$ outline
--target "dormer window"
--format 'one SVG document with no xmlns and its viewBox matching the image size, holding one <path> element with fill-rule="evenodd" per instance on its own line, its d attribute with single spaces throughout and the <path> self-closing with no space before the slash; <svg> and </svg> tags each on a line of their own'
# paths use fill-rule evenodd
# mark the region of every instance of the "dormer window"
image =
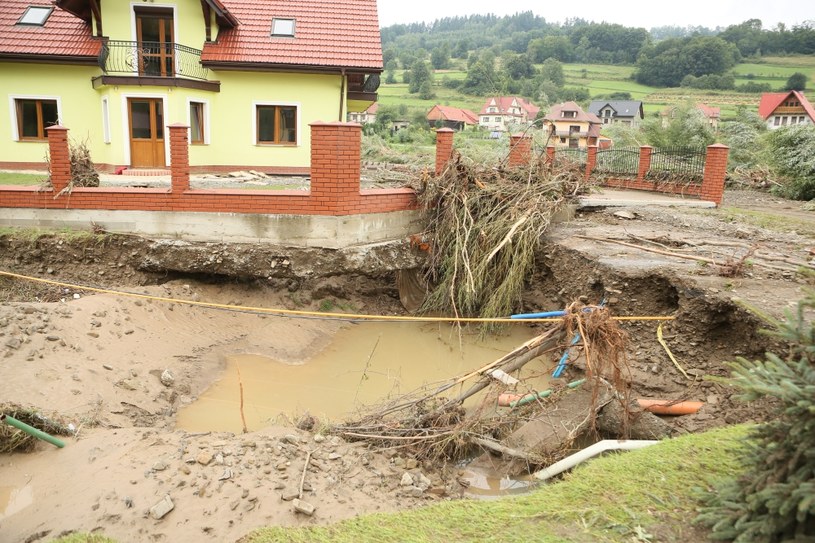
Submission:
<svg viewBox="0 0 815 543">
<path fill-rule="evenodd" d="M 40 6 L 29 6 L 17 23 L 19 25 L 43 26 L 52 12 L 54 7 Z"/>
<path fill-rule="evenodd" d="M 563 111 L 562 113 L 562 117 L 565 118 L 576 118 L 577 116 L 577 112 L 575 111 Z"/>
<path fill-rule="evenodd" d="M 295 19 L 274 18 L 272 22 L 272 28 L 271 35 L 274 37 L 294 37 L 295 33 Z"/>
</svg>

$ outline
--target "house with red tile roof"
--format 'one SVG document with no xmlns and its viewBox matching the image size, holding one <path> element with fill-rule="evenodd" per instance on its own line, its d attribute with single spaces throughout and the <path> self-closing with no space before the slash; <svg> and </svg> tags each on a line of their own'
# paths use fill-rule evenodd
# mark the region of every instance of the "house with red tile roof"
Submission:
<svg viewBox="0 0 815 543">
<path fill-rule="evenodd" d="M 766 93 L 762 95 L 759 106 L 759 115 L 765 120 L 768 128 L 772 130 L 787 126 L 802 124 L 815 124 L 815 109 L 802 92 L 793 90 L 779 93 Z"/>
<path fill-rule="evenodd" d="M 180 122 L 190 126 L 190 162 L 193 168 L 217 170 L 248 167 L 278 173 L 306 173 L 310 162 L 310 122 L 345 120 L 348 111 L 363 111 L 376 101 L 382 57 L 376 0 L 163 0 L 159 2 L 101 2 L 97 0 L 55 0 L 51 3 L 28 0 L 4 0 L 0 16 L 0 93 L 8 97 L 9 108 L 0 108 L 0 168 L 40 167 L 44 164 L 46 127 L 58 123 L 70 128 L 72 137 L 87 143 L 93 160 L 102 167 L 163 168 L 169 163 L 169 143 L 165 126 Z"/>
<path fill-rule="evenodd" d="M 602 123 L 601 119 L 595 114 L 585 112 L 576 102 L 571 101 L 554 105 L 544 117 L 544 128 L 549 134 L 548 144 L 557 147 L 582 148 L 598 145 Z"/>
<path fill-rule="evenodd" d="M 363 111 L 359 112 L 348 112 L 348 121 L 363 124 L 372 124 L 376 122 L 379 106 L 378 102 L 375 102 Z"/>
<path fill-rule="evenodd" d="M 707 123 L 714 131 L 718 129 L 718 125 L 721 117 L 720 108 L 716 107 L 712 107 L 702 103 L 697 103 L 694 107 L 706 119 Z M 671 106 L 664 109 L 659 113 L 662 118 L 662 126 L 667 127 L 670 123 L 670 119 L 676 118 L 677 111 L 679 106 Z"/>
<path fill-rule="evenodd" d="M 479 116 L 479 126 L 492 131 L 500 132 L 515 128 L 527 127 L 535 120 L 540 108 L 522 98 L 514 96 L 498 96 L 488 98 L 481 110 Z"/>
<path fill-rule="evenodd" d="M 459 108 L 436 104 L 426 115 L 429 124 L 433 127 L 446 128 L 450 128 L 458 131 L 463 130 L 470 126 L 475 126 L 479 123 L 477 114 L 467 109 Z"/>
</svg>

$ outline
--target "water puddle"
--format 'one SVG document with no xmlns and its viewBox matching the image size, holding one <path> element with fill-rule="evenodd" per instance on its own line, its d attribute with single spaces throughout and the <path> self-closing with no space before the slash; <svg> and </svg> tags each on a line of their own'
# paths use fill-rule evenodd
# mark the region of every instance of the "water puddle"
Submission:
<svg viewBox="0 0 815 543">
<path fill-rule="evenodd" d="M 4 519 L 12 515 L 21 511 L 33 503 L 34 494 L 33 493 L 33 488 L 30 484 L 21 488 L 15 487 L 0 486 L 0 520 Z"/>
<path fill-rule="evenodd" d="M 452 326 L 433 323 L 363 323 L 342 329 L 326 349 L 303 365 L 288 365 L 257 354 L 238 354 L 228 357 L 226 369 L 221 379 L 213 385 L 195 402 L 178 411 L 177 426 L 188 431 L 241 431 L 240 408 L 240 381 L 244 391 L 244 411 L 248 428 L 254 431 L 271 423 L 282 414 L 292 418 L 307 411 L 319 419 L 341 420 L 362 406 L 376 404 L 390 397 L 397 397 L 427 383 L 433 383 L 454 377 L 480 367 L 498 358 L 534 336 L 534 331 L 523 325 L 509 327 L 506 335 L 481 341 L 476 334 L 459 335 Z M 542 362 L 536 361 L 526 366 L 525 372 L 547 374 Z M 545 377 L 541 377 L 541 389 L 545 388 Z"/>
<path fill-rule="evenodd" d="M 469 485 L 464 493 L 471 497 L 481 499 L 494 499 L 510 495 L 522 494 L 530 491 L 537 483 L 532 474 L 511 478 L 495 471 L 476 468 L 465 468 L 461 479 L 467 481 Z"/>
</svg>

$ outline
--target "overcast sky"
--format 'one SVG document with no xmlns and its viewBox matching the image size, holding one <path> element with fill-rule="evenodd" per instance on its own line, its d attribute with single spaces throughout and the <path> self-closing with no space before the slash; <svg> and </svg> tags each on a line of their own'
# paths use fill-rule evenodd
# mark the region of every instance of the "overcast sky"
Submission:
<svg viewBox="0 0 815 543">
<path fill-rule="evenodd" d="M 442 17 L 492 13 L 499 15 L 512 14 L 521 11 L 531 11 L 551 22 L 577 17 L 598 22 L 603 21 L 644 28 L 668 25 L 717 27 L 740 23 L 748 19 L 757 18 L 762 20 L 765 28 L 773 28 L 779 21 L 789 26 L 808 20 L 815 20 L 815 3 L 809 0 L 688 0 L 657 2 L 615 0 L 583 0 L 579 2 L 530 0 L 378 0 L 380 26 L 387 26 L 398 23 L 429 22 Z"/>
</svg>

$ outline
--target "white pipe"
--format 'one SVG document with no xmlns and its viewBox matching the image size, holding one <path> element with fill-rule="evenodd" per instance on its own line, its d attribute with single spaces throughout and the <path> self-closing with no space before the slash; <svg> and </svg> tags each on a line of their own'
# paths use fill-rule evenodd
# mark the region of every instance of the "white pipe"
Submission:
<svg viewBox="0 0 815 543">
<path fill-rule="evenodd" d="M 609 450 L 631 450 L 643 448 L 660 442 L 656 440 L 603 440 L 545 468 L 533 474 L 535 478 L 541 480 L 547 480 L 559 474 L 572 468 L 581 463 Z"/>
</svg>

